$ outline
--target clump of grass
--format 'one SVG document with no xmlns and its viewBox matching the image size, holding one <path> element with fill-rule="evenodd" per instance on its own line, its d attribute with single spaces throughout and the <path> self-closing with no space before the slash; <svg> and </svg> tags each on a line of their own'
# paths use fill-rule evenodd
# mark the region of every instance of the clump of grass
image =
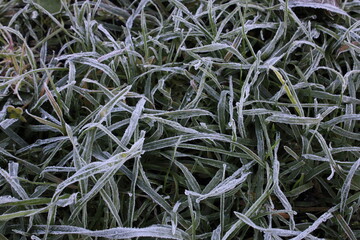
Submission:
<svg viewBox="0 0 360 240">
<path fill-rule="evenodd" d="M 360 139 L 359 82 L 359 21 L 360 5 L 358 1 L 345 1 L 338 6 L 322 6 L 318 3 L 294 6 L 290 1 L 206 1 L 152 0 L 76 1 L 60 0 L 61 8 L 50 7 L 43 1 L 0 1 L 0 101 L 1 105 L 0 120 L 0 238 L 5 239 L 125 239 L 142 237 L 156 239 L 345 239 L 360 238 L 359 191 Z M 302 7 L 316 8 L 315 16 Z"/>
</svg>

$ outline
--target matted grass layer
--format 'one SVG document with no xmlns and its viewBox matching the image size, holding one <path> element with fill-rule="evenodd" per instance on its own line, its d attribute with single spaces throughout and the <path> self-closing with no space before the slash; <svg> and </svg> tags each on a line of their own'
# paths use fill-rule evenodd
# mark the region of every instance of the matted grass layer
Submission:
<svg viewBox="0 0 360 240">
<path fill-rule="evenodd" d="M 305 8 L 300 1 L 266 0 L 148 0 L 28 1 L 0 0 L 0 239 L 127 239 L 131 238 L 158 239 L 356 239 L 360 239 L 360 132 L 360 61 L 360 0 L 346 0 L 334 5 L 308 1 Z"/>
</svg>

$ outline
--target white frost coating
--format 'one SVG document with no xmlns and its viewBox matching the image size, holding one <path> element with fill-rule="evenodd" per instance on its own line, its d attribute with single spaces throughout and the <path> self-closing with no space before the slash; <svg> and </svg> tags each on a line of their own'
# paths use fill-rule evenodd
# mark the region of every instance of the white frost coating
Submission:
<svg viewBox="0 0 360 240">
<path fill-rule="evenodd" d="M 265 233 L 267 233 L 278 236 L 285 237 L 296 236 L 300 234 L 302 233 L 299 231 L 295 231 L 282 229 L 270 228 L 265 228 L 258 226 L 253 222 L 245 215 L 237 212 L 235 212 L 235 215 L 245 223 L 253 228 Z"/>
<path fill-rule="evenodd" d="M 280 133 L 276 135 L 276 141 L 279 143 L 275 145 L 274 154 L 273 174 L 274 184 L 274 193 L 280 201 L 281 203 L 287 211 L 290 217 L 289 221 L 291 230 L 293 230 L 295 226 L 294 214 L 298 214 L 292 210 L 292 207 L 290 203 L 281 189 L 279 184 L 280 184 L 279 180 L 280 170 L 280 163 L 278 159 L 277 153 L 279 148 L 280 137 Z"/>
<path fill-rule="evenodd" d="M 177 201 L 179 202 L 176 202 L 173 208 L 173 212 L 176 213 L 177 212 L 179 207 L 180 207 L 181 203 L 182 202 Z"/>
<path fill-rule="evenodd" d="M 178 122 L 165 119 L 153 116 L 147 115 L 144 114 L 143 118 L 146 118 L 157 122 L 162 123 L 174 128 L 175 129 L 180 131 L 183 132 L 191 134 L 195 134 L 199 133 L 199 132 L 191 128 L 184 127 L 180 124 Z"/>
<path fill-rule="evenodd" d="M 38 147 L 44 145 L 61 141 L 69 139 L 68 138 L 68 136 L 63 136 L 59 137 L 55 137 L 44 139 L 40 139 L 36 140 L 36 142 L 32 144 L 20 149 L 16 152 L 18 154 L 27 151 L 36 147 Z"/>
<path fill-rule="evenodd" d="M 103 230 L 93 231 L 83 228 L 65 225 L 54 225 L 49 227 L 49 234 L 58 235 L 78 234 L 86 236 L 107 238 L 114 239 L 121 239 L 141 237 L 146 237 L 168 239 L 187 239 L 189 238 L 188 234 L 181 230 L 177 229 L 174 235 L 171 231 L 171 226 L 163 225 L 154 225 L 149 227 L 143 228 L 124 228 L 122 227 Z M 45 225 L 39 225 L 33 227 L 37 230 L 35 230 L 34 234 L 45 234 L 47 226 Z"/>
<path fill-rule="evenodd" d="M 196 53 L 204 53 L 216 51 L 224 49 L 226 49 L 238 57 L 238 59 L 245 63 L 247 63 L 245 59 L 237 49 L 230 45 L 222 43 L 215 43 L 211 44 L 203 46 L 191 48 L 187 48 L 183 47 L 180 49 L 183 51 L 188 51 Z"/>
<path fill-rule="evenodd" d="M 341 197 L 340 210 L 342 213 L 345 209 L 346 204 L 346 200 L 347 200 L 351 185 L 351 182 L 357 170 L 359 169 L 360 165 L 360 157 L 352 166 L 345 180 L 342 188 L 341 189 Z"/>
<path fill-rule="evenodd" d="M 249 164 L 248 164 L 236 171 L 234 174 L 227 178 L 215 187 L 209 192 L 206 194 L 201 194 L 196 192 L 185 190 L 185 194 L 194 196 L 198 197 L 196 200 L 197 204 L 201 201 L 210 197 L 213 197 L 220 196 L 225 193 L 235 188 L 239 185 L 243 183 L 246 179 L 250 172 L 245 172 L 248 168 Z M 241 175 L 241 176 L 242 177 L 238 178 L 237 177 Z"/>
<path fill-rule="evenodd" d="M 335 117 L 328 121 L 323 124 L 325 128 L 326 127 L 330 127 L 342 122 L 354 120 L 352 121 L 359 121 L 360 119 L 360 114 L 347 114 L 337 117 Z"/>
<path fill-rule="evenodd" d="M 184 51 L 190 51 L 198 53 L 213 51 L 215 51 L 229 48 L 230 46 L 231 45 L 220 43 L 213 43 L 213 44 L 197 47 L 192 48 L 188 48 L 182 47 L 181 50 Z"/>
<path fill-rule="evenodd" d="M 43 174 L 46 172 L 57 172 L 55 173 L 62 172 L 75 172 L 76 170 L 76 168 L 74 167 L 63 167 L 49 166 L 51 167 L 47 167 L 40 173 Z"/>
<path fill-rule="evenodd" d="M 303 239 L 309 235 L 312 232 L 317 229 L 320 224 L 332 218 L 333 217 L 332 212 L 333 212 L 337 209 L 334 207 L 330 209 L 326 212 L 327 213 L 322 214 L 315 222 L 304 231 L 302 232 L 297 236 L 291 239 L 292 240 L 299 240 Z"/>
<path fill-rule="evenodd" d="M 111 69 L 108 65 L 100 63 L 97 59 L 95 59 L 88 57 L 83 57 L 79 58 L 73 59 L 74 62 L 77 62 L 83 64 L 88 65 L 95 68 L 100 70 L 107 74 L 115 83 L 118 86 L 120 86 L 120 80 L 116 73 Z"/>
<path fill-rule="evenodd" d="M 11 186 L 14 191 L 23 199 L 27 199 L 29 198 L 27 193 L 26 192 L 19 183 L 17 179 L 13 177 L 7 172 L 4 169 L 0 168 L 0 174 Z"/>
<path fill-rule="evenodd" d="M 221 225 L 217 225 L 219 226 L 214 230 L 213 230 L 211 238 L 211 240 L 220 240 L 221 238 Z"/>
<path fill-rule="evenodd" d="M 130 140 L 133 136 L 133 134 L 135 131 L 138 125 L 138 122 L 144 108 L 144 106 L 146 102 L 145 98 L 141 98 L 138 103 L 137 103 L 135 108 L 130 119 L 130 122 L 126 130 L 125 131 L 121 140 L 122 145 L 126 146 L 127 145 L 129 144 Z"/>
<path fill-rule="evenodd" d="M 74 183 L 82 180 L 99 173 L 103 173 L 109 171 L 114 167 L 120 168 L 119 167 L 128 160 L 135 157 L 140 155 L 144 152 L 141 151 L 144 140 L 144 136 L 135 142 L 129 151 L 123 152 L 115 155 L 104 161 L 100 162 L 93 162 L 83 167 L 73 175 L 58 185 L 55 195 L 59 195 L 65 187 Z"/>
<path fill-rule="evenodd" d="M 318 9 L 323 9 L 336 13 L 344 15 L 349 16 L 347 13 L 338 7 L 328 3 L 323 3 L 309 2 L 302 0 L 291 0 L 293 1 L 289 1 L 289 7 L 308 7 Z"/>
<path fill-rule="evenodd" d="M 57 205 L 61 207 L 65 207 L 70 205 L 75 204 L 77 195 L 78 195 L 78 193 L 74 193 L 70 195 L 69 198 L 65 199 L 59 199 L 56 204 Z"/>
<path fill-rule="evenodd" d="M 299 117 L 295 115 L 281 113 L 277 113 L 266 118 L 265 121 L 270 122 L 274 122 L 287 124 L 292 125 L 312 125 L 319 124 L 322 120 L 323 118 L 320 116 L 315 117 L 317 118 L 307 117 Z"/>
<path fill-rule="evenodd" d="M 82 53 L 77 53 L 73 54 L 63 55 L 55 58 L 55 60 L 59 61 L 66 60 L 70 60 L 70 61 L 77 58 L 86 57 L 96 57 L 100 55 L 96 52 L 80 52 Z"/>
<path fill-rule="evenodd" d="M 16 198 L 11 196 L 0 196 L 0 205 L 3 204 L 11 202 L 15 202 L 20 200 Z"/>
<path fill-rule="evenodd" d="M 0 127 L 4 128 L 2 129 L 7 129 L 9 127 L 14 123 L 18 121 L 20 119 L 13 118 L 11 119 L 7 119 L 3 120 L 0 124 Z"/>
<path fill-rule="evenodd" d="M 177 201 L 179 202 L 176 202 L 173 208 L 173 214 L 171 214 L 171 220 L 172 234 L 175 234 L 176 232 L 178 220 L 177 213 L 179 206 L 180 208 L 181 202 Z"/>
</svg>

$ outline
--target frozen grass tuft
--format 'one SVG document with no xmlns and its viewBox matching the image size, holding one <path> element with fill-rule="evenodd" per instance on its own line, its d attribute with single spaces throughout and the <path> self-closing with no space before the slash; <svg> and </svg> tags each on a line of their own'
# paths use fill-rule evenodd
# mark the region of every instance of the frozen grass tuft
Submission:
<svg viewBox="0 0 360 240">
<path fill-rule="evenodd" d="M 142 0 L 134 1 L 124 0 L 48 1 L 0 1 L 0 239 L 215 239 L 360 239 L 360 233 L 360 146 L 360 95 L 360 4 L 358 0 L 338 1 L 193 0 Z"/>
</svg>

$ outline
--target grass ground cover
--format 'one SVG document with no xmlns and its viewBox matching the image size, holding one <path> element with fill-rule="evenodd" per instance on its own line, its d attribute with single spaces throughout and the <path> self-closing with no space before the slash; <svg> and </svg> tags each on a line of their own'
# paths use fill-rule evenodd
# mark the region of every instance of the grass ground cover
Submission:
<svg viewBox="0 0 360 240">
<path fill-rule="evenodd" d="M 360 0 L 331 1 L 243 0 L 90 0 L 84 1 L 0 0 L 0 239 L 255 239 L 360 239 L 360 123 Z"/>
</svg>

